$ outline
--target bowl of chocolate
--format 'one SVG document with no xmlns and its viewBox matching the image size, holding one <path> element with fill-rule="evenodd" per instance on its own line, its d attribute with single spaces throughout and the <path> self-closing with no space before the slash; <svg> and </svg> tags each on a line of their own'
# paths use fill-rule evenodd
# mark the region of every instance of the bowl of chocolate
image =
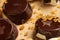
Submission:
<svg viewBox="0 0 60 40">
<path fill-rule="evenodd" d="M 32 15 L 32 10 L 30 6 L 30 5 L 27 0 L 7 0 L 7 3 L 6 3 L 4 8 L 3 11 L 6 16 L 14 23 L 18 25 L 25 23 Z"/>
<path fill-rule="evenodd" d="M 60 24 L 57 20 L 57 22 L 54 21 L 54 19 L 50 20 L 42 21 L 43 19 L 42 20 L 41 18 L 37 20 L 35 25 L 36 29 L 35 35 L 34 36 L 34 40 L 48 40 L 52 38 L 59 37 L 60 35 Z"/>
<path fill-rule="evenodd" d="M 18 35 L 18 31 L 16 27 L 7 19 L 0 18 L 0 40 L 15 40 Z"/>
</svg>

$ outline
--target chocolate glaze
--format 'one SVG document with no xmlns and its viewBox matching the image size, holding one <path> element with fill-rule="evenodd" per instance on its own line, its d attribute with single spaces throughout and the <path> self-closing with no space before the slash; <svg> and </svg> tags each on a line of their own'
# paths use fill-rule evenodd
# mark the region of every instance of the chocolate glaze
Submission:
<svg viewBox="0 0 60 40">
<path fill-rule="evenodd" d="M 42 22 L 42 19 L 38 19 L 35 26 L 36 26 L 36 33 L 39 33 L 46 36 L 46 40 L 51 39 L 49 38 L 59 37 L 60 35 L 60 24 L 57 20 L 57 22 L 54 22 L 52 18 L 52 20 L 49 20 Z M 36 34 L 35 33 L 35 35 L 36 35 Z M 37 37 L 37 39 L 38 39 L 38 38 Z"/>
<path fill-rule="evenodd" d="M 32 14 L 32 10 L 29 3 L 28 4 L 27 0 L 6 0 L 9 2 L 5 5 L 5 9 L 3 10 L 6 16 L 14 23 L 19 25 L 20 24 L 24 23 L 30 18 Z"/>
<path fill-rule="evenodd" d="M 17 28 L 12 24 L 11 23 L 11 22 L 5 19 L 1 18 L 0 19 L 0 40 L 10 40 L 14 39 L 15 40 L 18 34 Z"/>
</svg>

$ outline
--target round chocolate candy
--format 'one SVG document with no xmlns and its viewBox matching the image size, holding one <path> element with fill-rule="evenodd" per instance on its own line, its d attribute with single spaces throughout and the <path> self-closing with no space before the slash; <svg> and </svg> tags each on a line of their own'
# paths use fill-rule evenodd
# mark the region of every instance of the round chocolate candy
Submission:
<svg viewBox="0 0 60 40">
<path fill-rule="evenodd" d="M 18 25 L 21 24 L 25 23 L 32 15 L 32 10 L 30 6 L 30 5 L 27 0 L 7 0 L 7 4 L 5 4 L 5 6 L 4 10 L 3 10 L 5 15 L 14 23 Z"/>
<path fill-rule="evenodd" d="M 49 40 L 50 38 L 59 37 L 60 35 L 60 24 L 57 20 L 57 22 L 52 21 L 55 19 L 44 21 L 41 20 L 43 19 L 38 19 L 35 25 L 36 27 L 36 32 L 35 36 L 37 36 L 33 38 L 36 40 L 40 39 L 38 40 L 43 39 Z"/>
<path fill-rule="evenodd" d="M 6 19 L 0 18 L 0 40 L 13 40 L 11 39 L 15 40 L 18 34 L 17 28 L 8 20 Z"/>
</svg>

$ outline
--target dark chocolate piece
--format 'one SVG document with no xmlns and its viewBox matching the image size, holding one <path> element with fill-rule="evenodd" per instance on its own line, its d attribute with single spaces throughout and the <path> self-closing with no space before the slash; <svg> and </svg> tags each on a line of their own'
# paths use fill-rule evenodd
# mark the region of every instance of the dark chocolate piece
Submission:
<svg viewBox="0 0 60 40">
<path fill-rule="evenodd" d="M 15 24 L 12 24 L 9 20 L 1 18 L 0 19 L 0 40 L 10 40 L 14 39 L 15 40 L 18 34 L 18 30 L 17 29 L 14 25 Z"/>
<path fill-rule="evenodd" d="M 44 21 L 43 23 L 42 19 L 38 19 L 35 26 L 36 26 L 36 34 L 34 36 L 38 33 L 39 33 L 46 36 L 46 40 L 51 39 L 49 38 L 59 37 L 60 35 L 60 24 L 57 20 L 57 22 L 52 21 L 55 19 Z M 38 38 L 37 37 L 37 39 L 38 39 Z"/>
<path fill-rule="evenodd" d="M 18 32 L 17 28 L 13 25 L 14 26 L 13 29 L 12 33 L 11 38 L 7 39 L 8 40 L 15 40 L 18 34 Z"/>
<path fill-rule="evenodd" d="M 5 15 L 14 23 L 18 25 L 21 24 L 25 23 L 32 15 L 32 10 L 29 3 L 28 4 L 27 0 L 8 0 L 6 1 L 9 3 L 5 4 L 5 9 L 3 10 Z"/>
</svg>

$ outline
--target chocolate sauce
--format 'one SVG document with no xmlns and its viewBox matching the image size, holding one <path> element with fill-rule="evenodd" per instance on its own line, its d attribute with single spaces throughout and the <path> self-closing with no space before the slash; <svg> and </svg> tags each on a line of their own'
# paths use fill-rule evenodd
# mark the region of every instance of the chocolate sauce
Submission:
<svg viewBox="0 0 60 40">
<path fill-rule="evenodd" d="M 13 24 L 11 24 L 11 22 L 8 21 L 8 20 L 2 18 L 0 18 L 0 40 L 11 40 L 11 37 L 12 39 L 14 38 L 15 40 L 18 34 L 17 28 L 15 26 L 13 26 Z M 14 31 L 15 30 L 15 31 Z M 13 35 L 14 35 L 14 36 Z M 12 37 L 13 36 L 13 37 Z"/>
<path fill-rule="evenodd" d="M 46 36 L 46 40 L 51 39 L 49 38 L 59 37 L 60 35 L 60 23 L 58 21 L 56 22 L 53 21 L 53 18 L 52 20 L 48 20 L 43 22 L 42 19 L 38 19 L 35 26 L 36 26 L 36 33 L 39 33 Z"/>
<path fill-rule="evenodd" d="M 24 23 L 30 18 L 32 14 L 32 10 L 29 3 L 28 4 L 27 0 L 7 0 L 7 2 L 8 2 L 5 6 L 4 12 L 7 17 L 14 23 L 19 25 L 20 24 Z"/>
</svg>

